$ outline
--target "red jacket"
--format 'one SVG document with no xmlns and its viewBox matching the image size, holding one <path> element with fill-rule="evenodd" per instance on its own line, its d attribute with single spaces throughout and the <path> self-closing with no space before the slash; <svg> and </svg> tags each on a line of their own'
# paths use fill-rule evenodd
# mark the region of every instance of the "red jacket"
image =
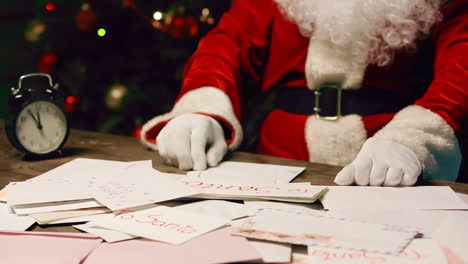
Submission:
<svg viewBox="0 0 468 264">
<path fill-rule="evenodd" d="M 142 139 L 145 144 L 156 149 L 155 137 L 167 121 L 180 114 L 188 112 L 198 112 L 213 116 L 224 123 L 232 131 L 228 142 L 231 149 L 237 148 L 242 140 L 241 116 L 242 80 L 246 77 L 257 82 L 260 89 L 266 91 L 275 87 L 307 87 L 305 76 L 305 64 L 309 39 L 301 35 L 296 25 L 285 18 L 273 0 L 236 0 L 215 28 L 200 41 L 198 49 L 186 64 L 181 92 L 172 111 L 151 120 L 143 127 Z M 363 85 L 378 87 L 404 95 L 421 88 L 424 92 L 414 103 L 412 112 L 423 113 L 418 109 L 428 109 L 438 116 L 428 116 L 438 122 L 434 128 L 425 124 L 418 124 L 419 116 L 414 116 L 415 128 L 422 129 L 420 142 L 426 149 L 419 149 L 404 140 L 400 141 L 418 154 L 426 168 L 439 165 L 426 163 L 427 155 L 428 144 L 433 144 L 425 137 L 432 137 L 431 131 L 440 130 L 440 126 L 444 126 L 444 133 L 437 135 L 448 142 L 439 146 L 440 150 L 458 147 L 452 132 L 460 130 L 461 120 L 465 117 L 468 107 L 468 2 L 464 0 L 455 0 L 443 6 L 443 21 L 436 26 L 430 36 L 416 53 L 400 51 L 391 65 L 383 67 L 369 66 L 364 77 Z M 393 119 L 396 113 L 383 113 L 366 116 L 350 117 L 329 127 L 328 122 L 324 126 L 306 115 L 300 115 L 276 110 L 268 116 L 262 127 L 258 149 L 260 153 L 296 159 L 340 165 L 346 165 L 354 158 L 366 138 L 372 136 Z M 400 136 L 387 136 L 393 133 L 382 133 L 384 138 L 399 141 Z M 429 68 L 429 75 L 420 69 Z M 332 157 L 341 156 L 338 160 Z M 402 114 L 404 120 L 407 114 Z"/>
</svg>

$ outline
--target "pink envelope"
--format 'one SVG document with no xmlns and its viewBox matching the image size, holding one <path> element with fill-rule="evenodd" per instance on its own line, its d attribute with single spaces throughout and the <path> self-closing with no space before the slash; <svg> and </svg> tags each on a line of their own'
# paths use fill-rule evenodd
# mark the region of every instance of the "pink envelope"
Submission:
<svg viewBox="0 0 468 264">
<path fill-rule="evenodd" d="M 196 264 L 240 262 L 246 262 L 261 261 L 261 256 L 254 248 L 250 246 L 245 238 L 241 237 L 231 236 L 232 228 L 223 228 L 208 233 L 184 243 L 180 245 L 173 245 L 146 239 L 136 239 L 113 243 L 103 243 L 96 248 L 86 259 L 82 264 L 100 264 L 104 263 L 121 264 L 135 263 L 142 264 L 167 263 Z"/>
<path fill-rule="evenodd" d="M 442 246 L 442 249 L 445 254 L 446 255 L 448 264 L 465 264 L 468 262 L 466 262 L 454 252 L 449 248 L 447 247 Z"/>
<path fill-rule="evenodd" d="M 87 255 L 103 241 L 94 235 L 75 233 L 60 233 L 38 232 L 0 232 L 0 247 L 2 250 L 0 261 L 3 264 L 27 264 L 36 263 L 59 264 L 80 264 Z"/>
</svg>

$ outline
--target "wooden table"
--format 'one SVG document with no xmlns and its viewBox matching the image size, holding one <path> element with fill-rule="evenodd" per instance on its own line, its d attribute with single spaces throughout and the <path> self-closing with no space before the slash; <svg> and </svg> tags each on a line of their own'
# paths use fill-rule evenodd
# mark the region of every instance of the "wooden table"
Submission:
<svg viewBox="0 0 468 264">
<path fill-rule="evenodd" d="M 140 143 L 138 139 L 132 137 L 112 135 L 86 131 L 75 130 L 71 130 L 68 140 L 64 147 L 62 156 L 45 160 L 28 160 L 9 143 L 4 131 L 4 123 L 0 119 L 0 188 L 2 188 L 10 182 L 15 181 L 23 181 L 43 173 L 60 165 L 79 157 L 123 161 L 146 160 L 153 159 L 153 167 L 163 172 L 180 173 L 185 173 L 175 168 L 162 164 L 161 160 L 156 152 L 147 149 Z M 242 152 L 235 152 L 228 155 L 227 159 L 237 161 L 276 164 L 294 166 L 305 166 L 307 170 L 294 180 L 297 182 L 310 182 L 317 185 L 335 185 L 332 181 L 341 168 L 340 167 L 261 155 Z M 430 180 L 432 181 L 419 181 L 417 185 L 450 185 L 455 191 L 468 194 L 468 184 L 450 182 L 446 181 Z M 70 226 L 66 225 L 62 226 L 42 227 L 35 225 L 31 230 L 50 231 L 73 232 L 79 232 Z"/>
</svg>

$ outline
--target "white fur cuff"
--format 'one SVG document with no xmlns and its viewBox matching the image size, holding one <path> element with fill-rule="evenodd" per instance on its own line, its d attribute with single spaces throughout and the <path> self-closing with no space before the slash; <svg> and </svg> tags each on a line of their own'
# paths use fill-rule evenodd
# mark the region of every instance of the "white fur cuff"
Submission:
<svg viewBox="0 0 468 264">
<path fill-rule="evenodd" d="M 360 116 L 356 115 L 348 115 L 340 118 L 338 120 L 332 121 L 321 119 L 315 116 L 311 116 L 307 119 L 305 129 L 305 134 L 308 152 L 309 154 L 309 161 L 314 162 L 342 166 L 347 165 L 353 161 L 367 137 L 367 132 L 362 121 Z"/>
<path fill-rule="evenodd" d="M 157 146 L 147 141 L 146 136 L 147 132 L 155 126 L 182 114 L 195 112 L 219 116 L 223 118 L 228 122 L 234 130 L 234 137 L 228 148 L 234 150 L 240 145 L 243 135 L 242 129 L 240 123 L 236 117 L 229 97 L 222 90 L 212 87 L 202 87 L 186 93 L 174 106 L 170 112 L 153 118 L 143 125 L 140 139 L 143 144 L 157 151 Z"/>
<path fill-rule="evenodd" d="M 461 162 L 461 151 L 457 139 L 451 126 L 441 117 L 428 109 L 415 105 L 411 105 L 398 112 L 393 119 L 375 135 L 375 137 L 390 140 L 401 144 L 407 147 L 415 153 L 421 162 L 423 169 L 423 174 L 425 178 L 456 180 Z"/>
<path fill-rule="evenodd" d="M 311 37 L 309 45 L 305 68 L 308 87 L 312 90 L 317 90 L 321 85 L 329 83 L 335 83 L 340 84 L 343 89 L 360 89 L 365 70 L 365 60 L 368 58 L 362 54 L 362 58 L 358 58 L 351 53 L 351 47 L 347 48 L 335 46 L 331 41 L 321 40 L 316 40 Z M 362 67 L 358 67 L 357 65 L 363 65 Z"/>
</svg>

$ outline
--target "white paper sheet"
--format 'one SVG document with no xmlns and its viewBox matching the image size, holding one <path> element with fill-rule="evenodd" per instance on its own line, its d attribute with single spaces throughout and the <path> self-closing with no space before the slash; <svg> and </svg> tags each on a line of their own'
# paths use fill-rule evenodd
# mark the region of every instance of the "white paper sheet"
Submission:
<svg viewBox="0 0 468 264">
<path fill-rule="evenodd" d="M 21 215 L 26 215 L 38 213 L 53 212 L 59 211 L 79 209 L 86 208 L 91 208 L 102 207 L 104 206 L 93 199 L 88 199 L 86 200 L 72 201 L 58 202 L 38 204 L 12 206 L 12 208 L 16 214 Z"/>
<path fill-rule="evenodd" d="M 4 202 L 0 202 L 0 230 L 7 231 L 24 231 L 29 228 L 29 227 L 35 223 L 34 219 L 28 216 L 19 216 L 15 215 L 8 205 Z"/>
<path fill-rule="evenodd" d="M 434 232 L 433 236 L 441 245 L 446 246 L 456 253 L 460 257 L 468 264 L 468 211 L 448 211 L 444 219 Z"/>
<path fill-rule="evenodd" d="M 118 169 L 116 170 L 124 169 L 130 166 L 134 165 L 135 162 L 127 162 L 107 160 L 98 159 L 80 158 L 76 158 L 76 159 L 61 165 L 40 175 L 30 179 L 27 181 L 59 180 L 60 179 L 67 180 L 74 183 L 79 182 L 82 180 L 86 180 L 93 175 L 96 176 L 95 172 L 101 172 L 105 173 L 109 169 Z"/>
<path fill-rule="evenodd" d="M 5 202 L 6 204 L 7 200 L 6 199 L 11 188 L 14 188 L 14 184 L 15 185 L 19 182 L 10 182 L 10 183 L 0 190 L 0 202 Z"/>
<path fill-rule="evenodd" d="M 250 216 L 249 217 L 243 218 L 232 220 L 226 225 L 229 225 L 230 226 L 239 228 L 242 227 L 245 222 L 246 221 L 247 221 Z"/>
<path fill-rule="evenodd" d="M 280 210 L 286 213 L 290 212 L 303 213 L 314 213 L 319 212 L 325 214 L 327 212 L 313 209 L 313 205 L 309 204 L 292 204 L 280 202 L 262 201 L 244 201 L 244 203 L 248 209 L 252 214 L 258 211 L 273 209 L 276 210 Z"/>
<path fill-rule="evenodd" d="M 127 169 L 137 166 L 135 167 L 139 167 L 152 168 L 152 160 L 141 160 L 137 161 L 132 161 L 127 163 L 131 164 L 127 167 L 126 167 Z"/>
<path fill-rule="evenodd" d="M 468 194 L 458 193 L 455 193 L 465 202 L 468 206 Z"/>
<path fill-rule="evenodd" d="M 346 218 L 355 221 L 362 221 L 380 224 L 389 224 L 405 226 L 412 226 L 417 227 L 424 236 L 424 238 L 431 238 L 434 232 L 445 218 L 448 211 L 446 210 L 399 210 L 395 209 L 391 210 L 384 210 L 376 209 L 372 210 L 358 209 L 340 209 L 338 210 L 332 210 L 328 211 L 328 215 L 337 217 Z"/>
<path fill-rule="evenodd" d="M 56 202 L 90 199 L 91 197 L 68 181 L 62 180 L 46 180 L 48 181 L 24 182 L 20 182 L 13 186 L 15 187 L 10 189 L 6 198 L 9 206 L 32 204 Z"/>
<path fill-rule="evenodd" d="M 3 192 L 0 196 L 6 196 L 1 199 L 8 199 L 8 204 L 12 205 L 41 203 L 70 201 L 77 201 L 91 198 L 87 193 L 86 187 L 97 178 L 103 180 L 103 178 L 111 178 L 116 172 L 124 170 L 129 167 L 148 167 L 148 161 L 125 162 L 94 159 L 78 158 L 62 165 L 24 182 L 15 183 L 14 188 L 9 188 L 7 192 Z"/>
<path fill-rule="evenodd" d="M 234 199 L 238 200 L 259 199 L 277 200 L 286 201 L 311 203 L 315 201 L 327 190 L 325 186 L 314 186 L 310 185 L 306 187 L 302 185 L 290 184 L 273 184 L 269 185 L 261 184 L 228 184 L 217 181 L 206 181 L 197 177 L 185 177 L 181 182 L 201 192 L 200 194 L 191 196 L 195 198 L 218 199 Z"/>
<path fill-rule="evenodd" d="M 292 254 L 292 246 L 289 244 L 278 243 L 269 241 L 265 241 L 250 239 L 248 239 L 249 244 L 253 247 L 259 252 L 262 257 L 263 263 L 269 263 L 290 262 Z"/>
<path fill-rule="evenodd" d="M 77 158 L 38 176 L 28 180 L 28 182 L 38 182 L 54 180 L 65 180 L 72 183 L 77 189 L 80 189 L 86 192 L 88 186 L 93 184 L 97 178 L 102 181 L 106 179 L 111 179 L 119 173 L 128 169 L 141 168 L 151 168 L 151 161 L 149 160 L 125 162 L 119 161 L 97 159 Z"/>
<path fill-rule="evenodd" d="M 137 236 L 135 236 L 121 232 L 116 231 L 98 227 L 93 227 L 88 224 L 83 224 L 79 225 L 74 225 L 72 226 L 80 230 L 100 237 L 105 240 L 105 241 L 110 243 L 115 242 L 127 240 L 135 238 L 137 238 Z"/>
<path fill-rule="evenodd" d="M 364 209 L 368 210 L 379 209 L 447 209 L 459 209 L 464 210 L 468 209 L 468 205 L 461 200 L 449 186 L 427 186 L 405 187 L 382 187 L 360 186 L 329 186 L 329 190 L 320 199 L 325 209 L 335 210 L 340 209 Z"/>
<path fill-rule="evenodd" d="M 63 219 L 55 221 L 48 223 L 48 225 L 65 224 L 75 224 L 89 222 L 94 220 L 102 216 L 108 215 L 109 213 L 106 214 L 90 215 L 88 215 L 75 217 L 71 218 Z"/>
<path fill-rule="evenodd" d="M 217 217 L 201 215 L 188 212 L 175 208 L 163 206 L 156 207 L 144 210 L 119 214 L 99 219 L 88 223 L 91 226 L 95 226 L 122 232 L 133 235 L 172 244 L 180 244 L 224 225 L 230 220 Z"/>
<path fill-rule="evenodd" d="M 70 210 L 55 212 L 40 213 L 34 214 L 30 214 L 30 216 L 34 218 L 39 224 L 46 224 L 59 221 L 60 220 L 74 218 L 83 216 L 101 214 L 106 213 L 110 213 L 111 211 L 104 207 L 100 207 L 102 208 L 90 208 L 74 210 Z"/>
<path fill-rule="evenodd" d="M 178 209 L 199 214 L 205 215 L 209 215 L 232 220 L 247 216 L 250 214 L 249 211 L 244 204 L 231 202 L 220 200 L 206 200 L 197 202 L 189 203 L 177 206 Z"/>
<path fill-rule="evenodd" d="M 104 179 L 96 178 L 92 184 L 88 184 L 88 193 L 95 199 L 114 211 L 116 210 L 171 200 L 196 194 L 199 192 L 180 182 L 160 173 L 152 168 L 136 166 L 122 171 L 110 179 L 106 178 Z"/>
<path fill-rule="evenodd" d="M 220 163 L 217 167 L 209 168 L 203 171 L 191 171 L 187 173 L 187 176 L 197 176 L 209 181 L 221 181 L 229 183 L 261 184 L 277 184 L 288 183 L 305 170 L 305 167 L 285 166 L 281 165 L 265 164 L 241 162 L 226 161 Z"/>
<path fill-rule="evenodd" d="M 417 230 L 410 227 L 354 222 L 344 219 L 331 217 L 318 213 L 312 214 L 290 213 L 286 213 L 279 211 L 268 210 L 258 214 L 254 217 L 249 218 L 234 234 L 252 238 L 293 244 L 317 246 L 336 247 L 369 252 L 379 252 L 383 254 L 390 254 L 397 255 L 407 246 L 418 232 Z"/>
<path fill-rule="evenodd" d="M 308 252 L 307 263 L 312 264 L 377 264 L 381 263 L 390 264 L 446 264 L 447 262 L 445 255 L 436 241 L 431 239 L 414 239 L 410 244 L 399 256 L 376 254 L 364 252 L 348 251 L 348 250 L 313 247 L 308 247 Z"/>
</svg>

